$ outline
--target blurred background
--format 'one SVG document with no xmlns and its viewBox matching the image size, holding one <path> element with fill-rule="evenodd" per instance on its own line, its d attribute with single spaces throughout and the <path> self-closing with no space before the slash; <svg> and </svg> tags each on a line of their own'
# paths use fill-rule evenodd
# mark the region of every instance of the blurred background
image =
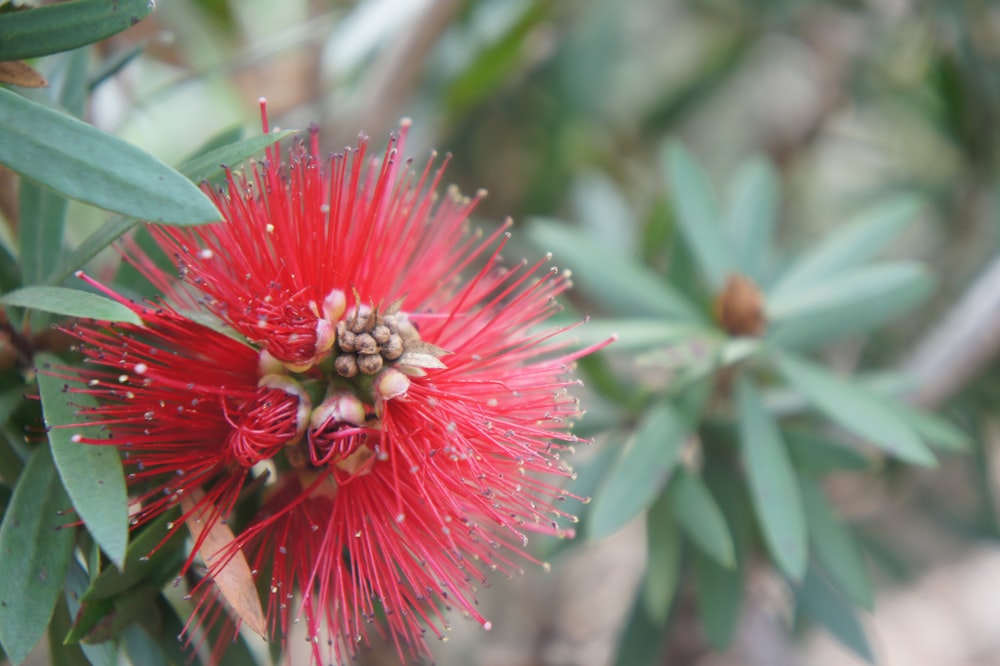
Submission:
<svg viewBox="0 0 1000 666">
<path fill-rule="evenodd" d="M 668 281 L 692 261 L 678 239 L 675 205 L 660 154 L 666 141 L 681 140 L 717 191 L 728 195 L 743 164 L 763 164 L 773 183 L 775 272 L 874 203 L 905 195 L 920 203 L 913 220 L 883 254 L 920 264 L 934 285 L 918 303 L 882 327 L 814 347 L 825 364 L 844 373 L 883 371 L 910 376 L 908 401 L 939 412 L 971 436 L 969 451 L 941 455 L 937 469 L 917 469 L 891 461 L 822 477 L 832 510 L 856 533 L 876 590 L 874 610 L 857 616 L 875 662 L 891 666 L 1000 664 L 1000 555 L 996 497 L 1000 472 L 996 456 L 996 353 L 1000 343 L 1000 284 L 997 163 L 1000 110 L 1000 6 L 984 0 L 317 0 L 161 0 L 151 18 L 99 46 L 101 60 L 129 63 L 94 90 L 88 119 L 175 165 L 210 138 L 238 124 L 256 131 L 258 97 L 267 97 L 272 123 L 288 129 L 318 124 L 327 150 L 351 144 L 362 129 L 380 147 L 403 116 L 415 121 L 408 153 L 418 158 L 433 149 L 454 153 L 447 174 L 464 192 L 489 189 L 475 222 L 488 227 L 511 215 L 515 222 L 509 261 L 552 251 L 557 265 L 589 262 L 536 232 L 557 219 L 603 250 Z M 763 554 L 747 554 L 731 629 L 722 641 L 700 614 L 692 563 L 686 556 L 662 619 L 638 632 L 635 607 L 648 583 L 646 529 L 641 515 L 608 535 L 591 539 L 584 519 L 573 544 L 539 544 L 553 571 L 528 566 L 524 577 L 483 590 L 480 598 L 494 630 L 456 619 L 450 642 L 436 650 L 437 664 L 513 666 L 589 664 L 828 665 L 864 663 L 858 644 L 823 620 L 823 607 L 803 622 L 793 588 Z M 670 376 L 624 347 L 582 367 L 590 392 L 579 432 L 596 443 L 580 452 L 582 494 L 596 492 L 643 417 L 647 397 L 668 389 Z M 612 316 L 616 305 L 581 278 L 570 307 L 571 315 Z M 105 218 L 99 211 L 72 204 L 70 233 L 80 240 Z M 394 663 L 377 648 L 361 657 L 365 664 Z M 641 660 L 627 650 L 644 646 Z"/>
</svg>

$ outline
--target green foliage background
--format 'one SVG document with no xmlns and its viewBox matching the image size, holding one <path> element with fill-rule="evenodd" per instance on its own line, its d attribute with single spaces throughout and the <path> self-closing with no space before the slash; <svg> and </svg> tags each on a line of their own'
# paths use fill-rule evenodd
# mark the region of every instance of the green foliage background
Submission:
<svg viewBox="0 0 1000 666">
<path fill-rule="evenodd" d="M 905 581 L 933 562 L 897 543 L 884 525 L 902 512 L 930 526 L 930 532 L 968 541 L 998 537 L 985 431 L 995 405 L 991 366 L 997 347 L 991 263 L 997 253 L 997 123 L 1000 106 L 1000 16 L 991 3 L 786 0 L 441 0 L 394 2 L 163 0 L 155 12 L 149 2 L 77 0 L 34 8 L 0 0 L 0 61 L 26 60 L 50 82 L 47 88 L 0 87 L 0 258 L 0 288 L 7 318 L 0 346 L 0 600 L 0 641 L 9 659 L 19 664 L 47 630 L 53 663 L 114 663 L 120 649 L 135 663 L 182 663 L 176 638 L 190 605 L 168 591 L 185 545 L 174 539 L 145 562 L 157 525 L 127 537 L 126 497 L 119 460 L 42 431 L 39 404 L 21 397 L 37 391 L 47 425 L 74 422 L 56 379 L 34 376 L 33 367 L 73 362 L 66 346 L 48 327 L 66 315 L 126 320 L 132 313 L 95 294 L 81 292 L 76 269 L 115 276 L 117 258 L 106 247 L 143 220 L 192 225 L 216 219 L 214 208 L 195 186 L 289 133 L 258 136 L 256 98 L 268 97 L 273 123 L 301 128 L 315 121 L 329 150 L 350 143 L 359 130 L 384 138 L 403 115 L 414 119 L 411 155 L 434 147 L 454 153 L 448 174 L 466 192 L 489 188 L 478 222 L 517 221 L 510 255 L 550 251 L 576 278 L 565 320 L 593 317 L 580 331 L 581 345 L 617 333 L 617 344 L 579 364 L 588 384 L 588 414 L 577 430 L 597 443 L 580 455 L 576 492 L 594 499 L 580 510 L 579 541 L 613 538 L 631 520 L 645 521 L 648 563 L 614 652 L 620 665 L 682 663 L 675 629 L 697 618 L 701 646 L 723 651 L 731 644 L 749 581 L 763 570 L 784 589 L 789 641 L 804 627 L 820 624 L 866 661 L 875 655 L 856 611 L 875 609 L 878 583 Z M 720 302 L 736 274 L 756 284 L 767 328 L 747 331 L 720 314 Z M 143 295 L 149 286 L 123 269 L 113 283 L 127 294 Z M 228 653 L 234 663 L 268 659 L 239 642 Z M 539 544 L 557 568 L 573 544 Z M 60 529 L 59 512 L 73 506 L 83 525 Z M 856 494 L 876 496 L 863 510 L 850 510 Z"/>
</svg>

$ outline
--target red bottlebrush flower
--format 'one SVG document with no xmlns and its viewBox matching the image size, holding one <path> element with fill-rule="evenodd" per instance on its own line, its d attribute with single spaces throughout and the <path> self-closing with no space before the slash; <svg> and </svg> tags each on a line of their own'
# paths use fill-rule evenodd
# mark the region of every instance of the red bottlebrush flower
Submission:
<svg viewBox="0 0 1000 666">
<path fill-rule="evenodd" d="M 229 173 L 226 187 L 212 193 L 225 220 L 201 227 L 151 229 L 179 270 L 179 283 L 141 255 L 129 257 L 179 310 L 201 305 L 246 339 L 246 345 L 184 319 L 173 310 L 133 306 L 146 326 L 81 324 L 74 329 L 95 369 L 83 371 L 101 405 L 86 416 L 108 427 L 112 437 L 99 443 L 116 445 L 151 477 L 183 471 L 186 487 L 204 486 L 219 518 L 228 514 L 250 466 L 272 458 L 278 478 L 254 520 L 210 560 L 209 574 L 216 577 L 241 552 L 271 591 L 264 604 L 271 633 L 283 638 L 290 622 L 304 618 L 316 662 L 348 656 L 375 631 L 386 631 L 401 656 L 426 652 L 425 631 L 443 637 L 446 607 L 454 607 L 490 628 L 476 608 L 475 591 L 491 570 L 518 571 L 530 531 L 568 537 L 573 517 L 558 507 L 569 496 L 558 484 L 572 472 L 559 458 L 576 440 L 567 427 L 582 411 L 570 392 L 573 360 L 591 351 L 568 352 L 557 337 L 563 329 L 538 332 L 569 283 L 567 276 L 540 263 L 504 269 L 498 256 L 506 241 L 505 225 L 486 237 L 467 231 L 467 216 L 483 193 L 469 200 L 452 189 L 437 199 L 444 164 L 413 169 L 401 158 L 408 125 L 405 121 L 381 160 L 369 160 L 365 136 L 354 148 L 322 158 L 315 129 L 282 163 L 277 148 L 243 174 Z M 210 592 L 198 602 L 206 622 L 219 615 Z M 141 509 L 146 518 L 173 503 L 162 499 Z M 139 390 L 129 397 L 117 383 L 118 371 Z M 181 489 L 162 480 L 151 493 Z M 200 410 L 181 412 L 194 399 Z"/>
</svg>

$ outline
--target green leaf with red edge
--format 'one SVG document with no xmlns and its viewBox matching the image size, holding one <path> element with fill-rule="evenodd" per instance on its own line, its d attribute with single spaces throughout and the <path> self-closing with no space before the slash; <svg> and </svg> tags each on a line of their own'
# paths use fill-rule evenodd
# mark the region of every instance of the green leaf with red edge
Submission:
<svg viewBox="0 0 1000 666">
<path fill-rule="evenodd" d="M 755 385 L 745 376 L 738 380 L 737 388 L 740 440 L 752 502 L 764 539 L 772 558 L 782 572 L 793 580 L 800 581 L 805 574 L 808 558 L 808 535 L 803 507 L 796 476 L 785 444 L 771 414 L 767 411 Z"/>
<path fill-rule="evenodd" d="M 20 664 L 43 636 L 63 587 L 63 583 L 72 554 L 75 530 L 67 525 L 73 519 L 68 513 L 71 504 L 62 487 L 47 445 L 36 448 L 21 475 L 0 529 L 0 642 L 12 664 Z"/>
<path fill-rule="evenodd" d="M 44 353 L 36 355 L 35 361 L 39 370 L 38 383 L 42 406 L 53 456 L 62 481 L 77 513 L 101 548 L 118 567 L 122 566 L 128 542 L 128 501 L 122 465 L 118 451 L 112 446 L 89 445 L 73 441 L 75 435 L 84 434 L 91 438 L 100 436 L 98 427 L 69 427 L 80 423 L 79 408 L 97 405 L 95 399 L 87 394 L 71 393 L 65 390 L 72 382 L 46 373 L 46 369 L 62 365 L 61 359 L 53 355 Z"/>
<path fill-rule="evenodd" d="M 195 184 L 148 153 L 81 121 L 26 99 L 0 87 L 0 125 L 4 138 L 0 145 L 0 162 L 19 174 L 67 197 L 105 209 L 156 222 L 188 225 L 201 224 L 220 220 L 221 216 L 213 203 Z"/>
<path fill-rule="evenodd" d="M 118 0 L 111 2 L 104 0 L 75 0 L 67 2 L 0 14 L 0 61 L 26 59 L 69 50 L 99 41 L 133 26 L 151 13 L 156 6 L 152 0 Z"/>
<path fill-rule="evenodd" d="M 0 296 L 0 301 L 3 305 L 28 308 L 73 317 L 81 317 L 104 321 L 123 322 L 139 325 L 143 323 L 138 315 L 126 306 L 109 298 L 92 293 L 74 289 L 46 286 L 27 286 Z"/>
</svg>

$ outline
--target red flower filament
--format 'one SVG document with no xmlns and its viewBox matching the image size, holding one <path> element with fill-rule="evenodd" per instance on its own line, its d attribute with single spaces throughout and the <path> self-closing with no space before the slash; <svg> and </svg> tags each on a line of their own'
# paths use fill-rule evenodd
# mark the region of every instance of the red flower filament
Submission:
<svg viewBox="0 0 1000 666">
<path fill-rule="evenodd" d="M 573 361 L 603 345 L 570 353 L 558 329 L 541 332 L 569 278 L 542 263 L 504 268 L 499 261 L 509 223 L 485 236 L 467 230 L 467 218 L 483 193 L 468 199 L 449 189 L 438 199 L 444 164 L 434 167 L 434 156 L 416 171 L 402 157 L 408 125 L 405 121 L 381 160 L 369 159 L 364 135 L 353 149 L 321 158 L 316 130 L 291 148 L 286 164 L 275 147 L 244 173 L 228 172 L 225 187 L 210 192 L 225 219 L 202 227 L 151 227 L 151 232 L 179 270 L 173 277 L 131 246 L 127 258 L 165 293 L 161 305 L 136 305 L 89 280 L 141 316 L 143 326 L 84 322 L 72 327 L 88 363 L 81 374 L 98 406 L 82 409 L 86 423 L 106 427 L 108 437 L 82 440 L 121 449 L 135 490 L 135 522 L 143 522 L 174 506 L 186 491 L 205 490 L 198 508 L 212 507 L 209 522 L 227 518 L 262 462 L 274 473 L 255 517 L 224 550 L 208 557 L 209 581 L 241 554 L 269 584 L 264 606 L 269 632 L 284 639 L 293 620 L 304 619 L 315 662 L 348 657 L 375 632 L 395 641 L 400 657 L 427 652 L 425 631 L 443 638 L 450 606 L 490 628 L 476 608 L 475 586 L 488 584 L 489 571 L 519 572 L 529 532 L 570 537 L 572 516 L 557 506 L 569 496 L 559 485 L 572 472 L 559 457 L 578 440 L 567 429 L 582 410 L 571 393 Z M 220 615 L 216 592 L 203 586 L 196 595 L 202 623 Z M 199 308 L 236 333 L 237 340 L 186 317 Z"/>
</svg>

